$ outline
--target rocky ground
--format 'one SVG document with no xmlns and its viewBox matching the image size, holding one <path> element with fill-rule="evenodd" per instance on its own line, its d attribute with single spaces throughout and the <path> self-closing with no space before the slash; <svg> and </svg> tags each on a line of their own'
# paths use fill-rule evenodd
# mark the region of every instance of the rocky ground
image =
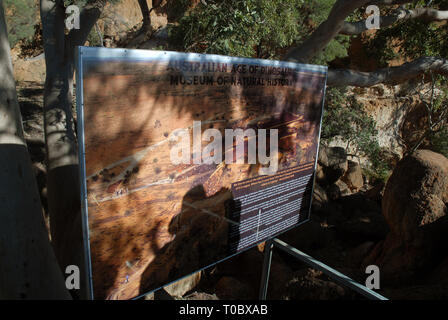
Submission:
<svg viewBox="0 0 448 320">
<path fill-rule="evenodd" d="M 448 296 L 446 243 L 443 239 L 448 227 L 446 220 L 448 193 L 448 159 L 431 151 L 421 150 L 414 155 L 405 158 L 400 162 L 386 186 L 380 184 L 369 188 L 364 184 L 359 166 L 347 160 L 343 148 L 321 149 L 319 177 L 314 198 L 312 218 L 308 223 L 282 235 L 281 239 L 364 284 L 366 277 L 366 266 L 374 264 L 381 269 L 381 286 L 380 293 L 391 299 L 444 299 Z M 263 258 L 261 245 L 202 272 L 201 277 L 197 274 L 192 278 L 186 279 L 176 287 L 166 287 L 168 294 L 159 292 L 148 297 L 152 299 L 253 299 L 257 298 Z M 321 273 L 276 250 L 273 258 L 268 298 L 297 300 L 316 299 L 338 299 L 351 300 L 364 298 L 351 290 L 339 285 Z"/>
</svg>

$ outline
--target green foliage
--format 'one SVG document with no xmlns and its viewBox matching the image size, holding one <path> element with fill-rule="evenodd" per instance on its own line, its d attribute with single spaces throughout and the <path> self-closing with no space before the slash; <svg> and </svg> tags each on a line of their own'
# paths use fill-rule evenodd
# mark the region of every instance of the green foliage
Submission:
<svg viewBox="0 0 448 320">
<path fill-rule="evenodd" d="M 365 167 L 364 171 L 374 178 L 383 180 L 388 178 L 389 166 L 385 163 L 382 150 L 376 139 L 377 133 L 375 121 L 365 111 L 362 105 L 357 101 L 353 95 L 348 95 L 345 89 L 329 88 L 327 91 L 322 125 L 321 140 L 323 144 L 327 144 L 337 138 L 345 142 L 347 149 L 351 147 L 355 150 L 354 156 L 358 156 L 367 157 L 371 165 Z"/>
<path fill-rule="evenodd" d="M 11 47 L 17 44 L 18 41 L 22 40 L 29 41 L 33 37 L 35 29 L 34 27 L 38 20 L 39 11 L 38 4 L 35 0 L 4 0 L 4 7 L 6 18 L 6 22 L 8 29 L 8 39 Z M 65 7 L 73 4 L 78 5 L 80 9 L 88 3 L 98 1 L 96 0 L 64 0 L 63 3 Z M 95 43 L 96 39 L 94 34 L 91 33 L 89 41 Z M 116 3 L 121 0 L 110 0 L 107 2 Z"/>
<path fill-rule="evenodd" d="M 441 75 L 435 75 L 431 72 L 429 72 L 427 77 L 422 79 L 420 84 L 414 89 L 415 93 L 419 95 L 419 100 L 426 110 L 425 119 L 422 129 L 423 133 L 420 134 L 418 139 L 411 148 L 407 151 L 411 153 L 420 148 L 429 148 L 436 152 L 446 155 L 448 155 L 448 147 L 447 149 L 448 140 L 448 78 Z M 426 79 L 430 77 L 431 82 L 427 83 Z"/>
<path fill-rule="evenodd" d="M 177 20 L 181 18 L 189 8 L 191 4 L 191 0 L 178 0 L 174 1 L 168 1 L 166 5 L 167 7 L 167 11 L 169 15 L 168 18 L 170 21 L 173 20 Z"/>
<path fill-rule="evenodd" d="M 444 156 L 448 158 L 448 125 L 445 125 L 440 131 L 431 136 L 430 141 L 431 139 L 431 149 L 436 152 L 443 154 Z"/>
<path fill-rule="evenodd" d="M 384 66 L 392 60 L 398 57 L 413 59 L 423 56 L 433 56 L 448 57 L 448 24 L 436 22 L 429 23 L 420 19 L 412 20 L 403 20 L 392 27 L 379 30 L 368 42 L 369 53 L 376 58 Z M 433 0 L 430 5 L 431 8 L 443 10 L 448 10 L 448 0 Z M 425 7 L 429 1 L 416 1 L 416 3 L 408 5 L 409 9 L 420 7 Z M 382 14 L 387 14 L 387 12 L 382 12 Z"/>
<path fill-rule="evenodd" d="M 34 32 L 34 24 L 37 20 L 37 8 L 35 4 L 34 0 L 4 0 L 4 7 L 6 15 L 6 22 L 8 30 L 8 37 L 11 48 L 20 40 L 29 40 L 33 36 Z"/>
<path fill-rule="evenodd" d="M 344 57 L 348 55 L 347 50 L 349 46 L 350 36 L 338 35 L 333 40 L 329 42 L 325 49 L 312 59 L 311 63 L 324 65 L 338 57 Z M 328 15 L 336 1 L 334 0 L 319 0 L 317 1 L 308 1 L 307 4 L 309 8 L 310 15 L 309 13 L 308 19 L 312 21 L 315 27 L 319 25 L 327 19 Z"/>
<path fill-rule="evenodd" d="M 325 65 L 329 62 L 333 61 L 335 58 L 348 56 L 347 49 L 349 46 L 350 40 L 350 36 L 338 35 L 336 38 L 329 42 L 325 49 L 312 59 L 311 63 Z"/>
<path fill-rule="evenodd" d="M 89 3 L 94 3 L 99 1 L 97 0 L 63 0 L 63 3 L 65 7 L 69 6 L 70 5 L 76 5 L 80 7 L 80 9 L 84 6 Z M 105 2 L 113 3 L 117 3 L 121 1 L 122 0 L 108 0 Z"/>
<path fill-rule="evenodd" d="M 442 76 L 438 76 L 435 82 L 436 87 L 441 91 L 441 94 L 435 98 L 433 105 L 433 113 L 432 117 L 433 121 L 440 121 L 440 125 L 435 127 L 435 132 L 432 133 L 429 138 L 430 144 L 430 148 L 434 151 L 442 154 L 448 158 L 448 85 L 448 81 L 447 77 Z"/>
<path fill-rule="evenodd" d="M 90 31 L 88 36 L 87 37 L 87 41 L 89 42 L 89 46 L 102 46 L 101 39 L 98 33 L 95 28 L 94 26 Z"/>
<path fill-rule="evenodd" d="M 311 1 L 297 0 L 209 0 L 207 5 L 200 3 L 193 9 L 189 10 L 185 16 L 180 20 L 178 25 L 170 30 L 171 45 L 181 51 L 222 54 L 235 56 L 254 57 L 272 59 L 280 58 L 287 48 L 301 41 L 313 31 L 327 16 L 335 0 L 315 0 Z M 346 41 L 338 38 L 332 42 L 324 53 L 315 60 L 319 62 L 325 63 L 337 56 L 346 55 Z"/>
</svg>

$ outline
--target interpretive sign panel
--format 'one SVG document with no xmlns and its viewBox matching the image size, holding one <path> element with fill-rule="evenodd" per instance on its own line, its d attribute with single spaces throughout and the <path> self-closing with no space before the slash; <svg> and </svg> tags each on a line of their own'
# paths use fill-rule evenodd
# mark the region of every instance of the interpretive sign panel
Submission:
<svg viewBox="0 0 448 320">
<path fill-rule="evenodd" d="M 231 256 L 294 227 L 309 219 L 309 213 L 318 146 L 327 67 L 285 62 L 220 56 L 156 51 L 79 47 L 77 57 L 77 92 L 79 145 L 86 247 L 92 297 L 99 299 L 127 299 L 137 297 Z"/>
</svg>

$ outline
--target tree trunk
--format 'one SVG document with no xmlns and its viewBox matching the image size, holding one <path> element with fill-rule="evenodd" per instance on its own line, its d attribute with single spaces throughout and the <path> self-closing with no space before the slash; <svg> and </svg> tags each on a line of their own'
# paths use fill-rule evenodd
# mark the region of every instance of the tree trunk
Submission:
<svg viewBox="0 0 448 320">
<path fill-rule="evenodd" d="M 84 44 L 90 31 L 99 17 L 105 2 L 100 0 L 85 6 L 80 14 L 80 20 L 81 30 L 72 29 L 67 36 L 64 31 L 65 9 L 61 1 L 41 0 L 40 5 L 46 66 L 46 75 L 44 95 L 44 123 L 47 157 L 47 189 L 52 241 L 60 266 L 64 269 L 68 265 L 77 265 L 80 269 L 82 279 L 87 279 L 86 275 L 82 228 L 79 170 L 76 138 L 72 110 L 74 63 L 74 51 L 76 46 Z M 87 283 L 82 282 L 81 291 L 72 291 L 75 298 L 86 298 Z"/>
<path fill-rule="evenodd" d="M 368 3 L 368 0 L 337 0 L 331 10 L 329 16 L 304 42 L 290 50 L 284 57 L 284 60 L 296 62 L 307 63 L 315 56 L 323 50 L 328 44 L 328 43 L 338 35 L 343 27 L 346 19 L 354 10 Z"/>
<path fill-rule="evenodd" d="M 446 59 L 434 57 L 422 57 L 404 64 L 400 66 L 388 67 L 378 70 L 370 72 L 364 72 L 352 70 L 337 70 L 330 69 L 328 72 L 328 78 L 327 83 L 329 86 L 342 87 L 346 86 L 369 87 L 382 83 L 392 85 L 399 84 L 423 74 L 431 70 L 433 73 L 448 76 L 448 60 Z"/>
<path fill-rule="evenodd" d="M 0 142 L 0 219 L 0 299 L 70 299 L 62 272 L 58 265 L 48 237 L 44 222 L 39 194 L 26 144 L 24 140 L 22 125 L 13 76 L 2 1 L 0 0 Z"/>
<path fill-rule="evenodd" d="M 141 31 L 145 32 L 151 30 L 151 26 L 150 11 L 147 2 L 147 0 L 138 0 L 138 3 L 140 7 L 143 18 L 143 24 L 141 30 Z"/>
</svg>

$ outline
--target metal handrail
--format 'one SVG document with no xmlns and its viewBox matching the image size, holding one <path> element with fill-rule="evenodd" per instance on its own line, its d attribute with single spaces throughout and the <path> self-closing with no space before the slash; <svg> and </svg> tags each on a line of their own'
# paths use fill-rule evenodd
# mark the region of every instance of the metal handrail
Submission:
<svg viewBox="0 0 448 320">
<path fill-rule="evenodd" d="M 278 239 L 276 238 L 266 241 L 264 262 L 259 296 L 260 300 L 265 300 L 267 295 L 267 291 L 272 255 L 273 246 L 275 246 L 314 268 L 321 271 L 331 278 L 343 285 L 348 287 L 371 300 L 388 300 L 387 298 L 364 286 L 338 271 L 321 262 L 301 251 Z"/>
</svg>

